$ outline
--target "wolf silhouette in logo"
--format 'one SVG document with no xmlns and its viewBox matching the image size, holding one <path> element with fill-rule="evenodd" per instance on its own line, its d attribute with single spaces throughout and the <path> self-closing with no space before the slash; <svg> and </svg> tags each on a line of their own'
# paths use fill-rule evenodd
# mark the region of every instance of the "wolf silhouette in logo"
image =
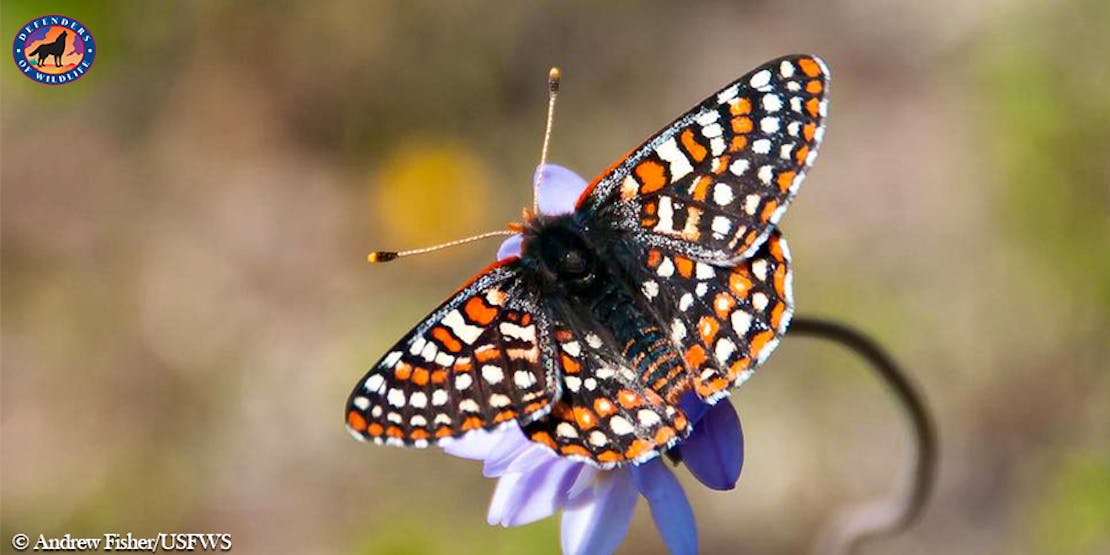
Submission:
<svg viewBox="0 0 1110 555">
<path fill-rule="evenodd" d="M 38 56 L 38 66 L 43 66 L 45 60 L 49 55 L 54 58 L 56 67 L 61 67 L 61 58 L 64 53 L 66 46 L 67 32 L 63 31 L 52 43 L 46 44 L 41 44 L 27 55 L 29 57 Z"/>
</svg>

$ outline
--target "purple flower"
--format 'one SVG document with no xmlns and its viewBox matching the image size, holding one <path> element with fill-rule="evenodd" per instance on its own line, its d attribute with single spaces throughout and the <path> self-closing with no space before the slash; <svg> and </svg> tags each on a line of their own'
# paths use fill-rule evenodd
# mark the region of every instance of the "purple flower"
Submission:
<svg viewBox="0 0 1110 555">
<path fill-rule="evenodd" d="M 490 431 L 477 431 L 443 445 L 448 454 L 484 461 L 483 475 L 499 479 L 487 514 L 490 525 L 516 526 L 531 523 L 562 511 L 562 550 L 566 555 L 611 554 L 627 533 L 638 495 L 647 499 L 655 523 L 670 551 L 676 555 L 698 553 L 696 525 L 690 504 L 676 478 L 658 456 L 641 464 L 603 471 L 584 463 L 564 459 L 542 445 L 529 441 L 515 422 Z M 693 393 L 687 393 L 679 403 L 694 429 L 686 439 L 671 450 L 704 485 L 717 490 L 732 489 L 738 479 L 743 459 L 742 433 L 736 411 L 727 400 L 711 406 L 700 401 Z M 550 215 L 569 214 L 587 183 L 572 171 L 556 165 L 546 165 L 538 170 L 534 180 L 541 182 L 535 192 L 539 213 Z M 498 259 L 520 255 L 521 236 L 515 235 L 504 241 L 498 252 Z"/>
</svg>

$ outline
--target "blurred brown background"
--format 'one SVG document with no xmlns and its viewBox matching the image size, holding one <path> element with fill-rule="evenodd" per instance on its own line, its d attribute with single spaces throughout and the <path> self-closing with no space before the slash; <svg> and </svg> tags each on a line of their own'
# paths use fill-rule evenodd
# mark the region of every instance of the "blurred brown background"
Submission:
<svg viewBox="0 0 1110 555">
<path fill-rule="evenodd" d="M 940 488 L 922 523 L 908 534 L 872 545 L 866 553 L 1083 554 L 1110 553 L 1110 384 L 1106 372 L 1110 294 L 1110 4 L 1102 0 L 745 2 L 534 2 L 40 2 L 5 0 L 0 18 L 5 41 L 26 21 L 49 12 L 70 15 L 90 27 L 100 49 L 91 72 L 76 83 L 48 88 L 21 77 L 9 59 L 0 64 L 2 107 L 2 548 L 13 533 L 88 536 L 111 532 L 230 532 L 236 552 L 400 555 L 558 553 L 558 519 L 510 530 L 490 528 L 483 517 L 493 485 L 475 464 L 441 454 L 364 446 L 351 440 L 342 425 L 342 403 L 366 367 L 441 299 L 493 257 L 496 241 L 370 268 L 363 257 L 372 248 L 406 248 L 500 227 L 530 201 L 529 177 L 540 151 L 546 68 L 559 63 L 565 75 L 551 158 L 590 177 L 695 102 L 766 59 L 800 50 L 823 55 L 833 70 L 830 125 L 820 160 L 783 224 L 796 261 L 799 313 L 839 317 L 875 334 L 908 366 L 937 413 L 943 446 Z M 896 487 L 910 444 L 897 408 L 859 362 L 835 346 L 787 337 L 778 353 L 733 399 L 744 421 L 748 456 L 739 487 L 728 494 L 705 491 L 683 470 L 705 553 L 803 553 L 821 521 L 839 507 Z M 665 553 L 642 501 L 623 553 Z"/>
</svg>

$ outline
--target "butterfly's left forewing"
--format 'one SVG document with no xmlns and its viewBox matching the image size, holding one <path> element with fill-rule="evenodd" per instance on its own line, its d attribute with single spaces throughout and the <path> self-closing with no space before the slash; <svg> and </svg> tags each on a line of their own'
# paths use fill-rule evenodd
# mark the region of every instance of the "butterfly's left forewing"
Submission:
<svg viewBox="0 0 1110 555">
<path fill-rule="evenodd" d="M 481 273 L 408 334 L 377 363 L 352 391 L 345 413 L 348 428 L 356 438 L 381 443 L 420 447 L 479 429 L 489 429 L 508 421 L 529 422 L 547 413 L 559 387 L 553 360 L 546 313 L 539 308 L 538 293 L 519 281 L 519 260 L 514 258 L 494 265 Z"/>
<path fill-rule="evenodd" d="M 733 265 L 756 251 L 782 216 L 814 160 L 822 138 L 827 107 L 828 69 L 818 57 L 796 54 L 768 62 L 702 102 L 594 180 L 578 201 L 578 209 L 598 221 L 611 222 L 639 236 L 645 243 L 718 265 Z"/>
</svg>

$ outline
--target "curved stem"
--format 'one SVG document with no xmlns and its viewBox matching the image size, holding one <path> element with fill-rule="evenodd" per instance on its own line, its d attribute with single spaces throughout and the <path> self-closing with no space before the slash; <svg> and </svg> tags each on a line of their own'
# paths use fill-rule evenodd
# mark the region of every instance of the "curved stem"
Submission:
<svg viewBox="0 0 1110 555">
<path fill-rule="evenodd" d="M 911 480 L 908 492 L 890 498 L 851 506 L 841 515 L 831 520 L 819 536 L 815 553 L 826 555 L 847 553 L 865 540 L 902 531 L 913 523 L 920 515 L 932 491 L 937 471 L 938 447 L 935 428 L 932 417 L 921 395 L 906 374 L 874 340 L 852 327 L 830 320 L 808 317 L 795 317 L 790 326 L 790 334 L 816 337 L 839 343 L 866 359 L 878 376 L 894 394 L 909 418 L 915 439 L 916 452 L 911 468 Z"/>
</svg>

